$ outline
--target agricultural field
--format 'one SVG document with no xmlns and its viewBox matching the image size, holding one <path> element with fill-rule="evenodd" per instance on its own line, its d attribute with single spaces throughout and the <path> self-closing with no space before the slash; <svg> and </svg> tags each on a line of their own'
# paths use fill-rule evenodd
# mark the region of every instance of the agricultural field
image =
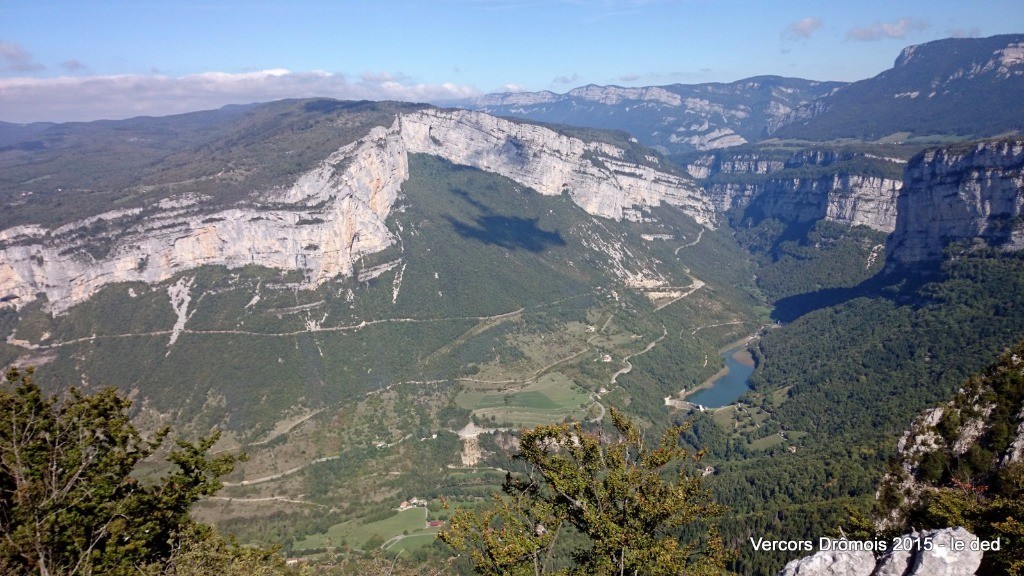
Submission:
<svg viewBox="0 0 1024 576">
<path fill-rule="evenodd" d="M 400 541 L 399 537 L 409 537 L 411 542 L 402 544 L 401 548 L 408 548 L 413 543 L 417 545 L 429 544 L 441 528 L 427 528 L 428 510 L 420 506 L 401 511 L 397 511 L 390 517 L 365 523 L 358 519 L 335 524 L 328 529 L 326 533 L 311 535 L 296 543 L 293 548 L 294 554 L 301 554 L 306 550 L 320 550 L 337 547 L 350 547 L 359 551 L 374 547 L 382 547 L 386 544 L 397 545 Z"/>
<path fill-rule="evenodd" d="M 509 388 L 498 390 L 476 389 L 469 386 L 455 399 L 458 405 L 472 411 L 472 416 L 485 425 L 492 424 L 501 427 L 530 427 L 559 421 L 572 417 L 578 420 L 583 418 L 587 407 L 591 401 L 588 391 L 579 386 L 563 373 L 555 372 L 542 375 L 537 381 L 517 389 Z"/>
</svg>

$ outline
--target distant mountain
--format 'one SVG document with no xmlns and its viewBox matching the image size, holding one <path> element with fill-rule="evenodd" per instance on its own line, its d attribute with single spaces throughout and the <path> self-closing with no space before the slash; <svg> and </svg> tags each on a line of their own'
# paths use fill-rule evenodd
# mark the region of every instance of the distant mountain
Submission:
<svg viewBox="0 0 1024 576">
<path fill-rule="evenodd" d="M 462 106 L 500 116 L 627 131 L 641 143 L 665 153 L 678 154 L 731 147 L 763 140 L 767 137 L 821 141 L 847 138 L 872 141 L 889 137 L 897 141 L 913 138 L 934 141 L 936 136 L 985 137 L 1024 129 L 1024 34 L 1015 34 L 976 39 L 946 39 L 905 48 L 892 68 L 872 78 L 851 83 L 827 82 L 764 75 L 730 83 L 684 84 L 633 88 L 587 85 L 560 95 L 549 91 L 526 93 L 496 93 L 465 102 Z"/>
<path fill-rule="evenodd" d="M 780 137 L 813 140 L 829 140 L 837 138 L 879 139 L 893 134 L 908 133 L 904 136 L 955 135 L 967 137 L 984 137 L 1024 128 L 1024 33 L 973 39 L 945 39 L 905 48 L 890 69 L 872 78 L 856 82 L 840 88 L 831 94 L 798 108 L 773 135 Z"/>
<path fill-rule="evenodd" d="M 561 94 L 550 92 L 489 94 L 469 103 L 464 106 L 496 115 L 516 117 L 539 121 L 627 131 L 644 144 L 665 153 L 677 153 L 723 148 L 758 140 L 796 109 L 830 93 L 844 84 L 837 82 L 822 82 L 774 76 L 760 76 L 730 83 L 680 84 L 653 87 L 631 88 L 589 85 Z"/>
</svg>

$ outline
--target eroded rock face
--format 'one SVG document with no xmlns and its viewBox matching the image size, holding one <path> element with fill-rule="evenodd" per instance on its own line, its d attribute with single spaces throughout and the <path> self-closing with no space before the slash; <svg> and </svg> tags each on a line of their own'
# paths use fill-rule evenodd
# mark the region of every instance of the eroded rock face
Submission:
<svg viewBox="0 0 1024 576">
<path fill-rule="evenodd" d="M 962 458 L 975 447 L 982 447 L 986 437 L 992 436 L 997 426 L 1004 426 L 1012 435 L 1004 452 L 991 454 L 987 469 L 994 477 L 976 476 L 970 481 L 982 485 L 991 485 L 998 470 L 1020 460 L 1024 451 L 1024 406 L 1009 405 L 1000 396 L 1003 386 L 994 383 L 993 379 L 1008 377 L 1024 372 L 1024 355 L 1019 347 L 1003 355 L 997 364 L 978 377 L 970 378 L 947 403 L 925 411 L 915 419 L 897 443 L 895 466 L 888 467 L 876 493 L 876 499 L 887 503 L 885 515 L 875 519 L 876 527 L 882 530 L 898 529 L 912 523 L 911 517 L 930 494 L 950 485 L 940 481 L 943 472 L 934 463 Z M 1016 417 L 1006 420 L 1006 409 Z M 975 469 L 987 468 L 975 463 Z"/>
<path fill-rule="evenodd" d="M 900 181 L 883 178 L 839 174 L 820 178 L 806 178 L 770 180 L 757 188 L 749 187 L 723 191 L 722 197 L 713 189 L 713 197 L 734 203 L 745 199 L 748 204 L 756 207 L 761 217 L 775 217 L 787 222 L 808 223 L 823 219 L 853 225 L 864 225 L 883 232 L 890 232 L 895 228 L 896 212 L 896 201 L 900 187 Z"/>
<path fill-rule="evenodd" d="M 1024 250 L 1024 221 L 1022 217 L 1024 200 L 1024 139 L 981 143 L 970 147 L 956 146 L 944 149 L 927 150 L 910 162 L 906 170 L 906 183 L 898 199 L 896 228 L 888 246 L 888 259 L 894 263 L 910 263 L 941 259 L 946 246 L 954 242 L 978 243 L 1006 250 Z"/>
<path fill-rule="evenodd" d="M 401 117 L 401 131 L 409 151 L 436 155 L 457 164 L 470 166 L 505 176 L 546 195 L 570 194 L 574 202 L 590 214 L 607 218 L 622 219 L 624 209 L 634 206 L 652 206 L 664 203 L 679 206 L 701 224 L 713 227 L 715 210 L 699 188 L 690 181 L 653 168 L 624 161 L 622 150 L 609 144 L 584 141 L 566 136 L 541 126 L 512 122 L 477 112 L 427 110 Z"/>
<path fill-rule="evenodd" d="M 957 527 L 910 534 L 897 539 L 909 548 L 905 550 L 892 550 L 877 561 L 872 553 L 864 550 L 844 551 L 821 551 L 813 555 L 789 562 L 777 576 L 969 576 L 975 574 L 981 563 L 984 552 L 970 549 L 977 546 L 978 538 L 963 528 Z M 954 550 L 954 542 L 963 543 L 963 550 Z"/>
<path fill-rule="evenodd" d="M 849 159 L 831 151 L 808 151 L 797 153 L 785 159 L 755 154 L 745 154 L 699 157 L 687 166 L 688 172 L 696 177 L 708 178 L 718 174 L 744 176 L 710 181 L 705 186 L 716 210 L 725 211 L 732 208 L 752 206 L 757 218 L 777 218 L 785 222 L 808 223 L 823 219 L 853 225 L 862 225 L 884 232 L 892 232 L 895 227 L 898 194 L 902 184 L 898 179 L 861 175 L 836 167 L 835 173 L 816 177 L 792 176 L 795 170 L 809 166 L 828 167 Z"/>
<path fill-rule="evenodd" d="M 875 566 L 875 559 L 872 553 L 868 551 L 852 551 L 848 552 L 832 551 L 819 551 L 813 555 L 789 562 L 778 576 L 871 576 Z"/>
<path fill-rule="evenodd" d="M 1002 461 L 1003 466 L 1018 462 L 1024 459 L 1024 405 L 1016 417 L 1020 423 L 1017 428 L 1015 437 L 1008 448 L 1006 453 Z"/>
<path fill-rule="evenodd" d="M 623 150 L 609 144 L 589 143 L 537 126 L 516 123 L 473 112 L 424 110 L 397 118 L 392 126 L 374 128 L 366 136 L 338 150 L 286 189 L 263 192 L 243 205 L 215 212 L 203 212 L 184 199 L 167 201 L 156 217 L 142 218 L 139 210 L 111 212 L 50 231 L 34 225 L 0 231 L 0 295 L 20 307 L 44 293 L 51 311 L 57 314 L 88 298 L 106 284 L 130 281 L 161 282 L 180 272 L 208 264 L 234 268 L 253 264 L 286 271 L 301 271 L 305 288 L 313 288 L 332 278 L 352 273 L 354 263 L 363 255 L 381 251 L 396 240 L 384 224 L 408 175 L 408 153 L 435 154 L 456 163 L 496 172 L 547 195 L 568 192 L 576 203 L 592 215 L 618 219 L 631 206 L 677 205 L 704 225 L 713 226 L 714 208 L 690 180 L 622 160 Z"/>
<path fill-rule="evenodd" d="M 44 292 L 52 312 L 59 313 L 88 298 L 106 284 L 126 281 L 161 282 L 182 271 L 204 265 L 223 265 L 231 268 L 254 264 L 282 270 L 301 270 L 309 287 L 341 274 L 351 274 L 353 262 L 361 255 L 382 250 L 394 241 L 384 223 L 408 173 L 408 162 L 400 136 L 395 132 L 378 127 L 365 137 L 339 150 L 288 189 L 265 194 L 250 206 L 203 214 L 186 208 L 162 212 L 157 217 L 135 222 L 130 214 L 112 212 L 89 220 L 104 220 L 109 232 L 97 237 L 88 233 L 89 222 L 75 223 L 52 231 L 25 229 L 0 231 L 0 293 L 16 296 L 22 305 Z M 106 253 L 97 252 L 96 246 L 106 246 Z"/>
</svg>

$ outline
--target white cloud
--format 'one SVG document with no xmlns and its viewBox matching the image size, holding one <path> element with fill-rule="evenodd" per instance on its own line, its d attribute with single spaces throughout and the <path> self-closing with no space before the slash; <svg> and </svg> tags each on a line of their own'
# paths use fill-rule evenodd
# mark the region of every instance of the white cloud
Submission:
<svg viewBox="0 0 1024 576">
<path fill-rule="evenodd" d="M 269 101 L 287 98 L 322 97 L 357 100 L 392 100 L 422 102 L 437 102 L 475 96 L 480 93 L 472 87 L 452 83 L 430 84 L 413 82 L 399 75 L 383 74 L 364 74 L 356 81 L 350 81 L 343 75 L 321 71 L 291 72 L 283 68 L 243 73 L 210 72 L 180 77 L 157 75 L 85 76 L 50 78 L 0 78 L 0 120 L 12 122 L 53 121 L 81 121 L 99 119 L 118 119 L 144 115 L 156 116 L 217 108 L 225 105 Z"/>
<path fill-rule="evenodd" d="M 35 61 L 32 55 L 23 49 L 20 44 L 9 42 L 0 42 L 0 61 L 4 62 L 0 65 L 0 69 L 18 72 L 26 72 L 42 70 L 45 66 Z"/>
<path fill-rule="evenodd" d="M 892 23 L 876 22 L 868 26 L 854 28 L 848 31 L 846 35 L 847 39 L 862 41 L 872 41 L 884 39 L 900 39 L 905 37 L 911 32 L 925 29 L 929 27 L 927 22 L 920 19 L 907 17 L 899 19 Z"/>
<path fill-rule="evenodd" d="M 642 76 L 639 74 L 631 73 L 618 76 L 617 80 L 623 82 L 633 82 L 639 80 Z"/>
<path fill-rule="evenodd" d="M 579 75 L 574 73 L 570 76 L 566 75 L 559 76 L 553 79 L 553 83 L 562 84 L 569 84 L 577 82 L 579 79 Z"/>
<path fill-rule="evenodd" d="M 791 38 L 801 38 L 806 39 L 812 37 L 815 32 L 823 26 L 823 20 L 813 17 L 807 17 L 792 23 L 785 29 L 783 36 Z"/>
</svg>

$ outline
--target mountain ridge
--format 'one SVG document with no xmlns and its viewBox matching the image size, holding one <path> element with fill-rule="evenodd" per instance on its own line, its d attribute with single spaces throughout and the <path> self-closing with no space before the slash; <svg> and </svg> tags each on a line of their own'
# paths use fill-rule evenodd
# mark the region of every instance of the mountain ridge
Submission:
<svg viewBox="0 0 1024 576">
<path fill-rule="evenodd" d="M 726 83 L 682 84 L 636 87 L 586 85 L 558 94 L 551 91 L 489 94 L 463 104 L 495 114 L 606 128 L 625 129 L 645 144 L 667 153 L 685 153 L 733 147 L 772 138 L 824 141 L 845 138 L 876 140 L 906 132 L 905 139 L 955 135 L 968 138 L 989 137 L 1004 131 L 1024 129 L 1020 95 L 1024 89 L 1024 35 L 1008 34 L 984 38 L 949 38 L 904 48 L 895 59 L 893 67 L 871 78 L 852 82 L 829 82 L 777 76 L 757 76 Z M 661 116 L 649 114 L 655 108 Z"/>
<path fill-rule="evenodd" d="M 490 113 L 543 121 L 625 130 L 633 134 L 644 144 L 665 153 L 675 153 L 728 147 L 759 139 L 767 126 L 773 126 L 799 105 L 830 92 L 844 83 L 824 82 L 768 75 L 752 77 L 729 83 L 679 84 L 635 88 L 589 85 L 573 89 L 561 95 L 550 92 L 490 94 L 463 105 Z"/>
<path fill-rule="evenodd" d="M 306 286 L 316 286 L 340 274 L 351 275 L 354 262 L 363 255 L 381 251 L 396 240 L 384 224 L 407 176 L 409 153 L 428 153 L 462 164 L 502 174 L 545 195 L 567 194 L 588 213 L 617 220 L 636 207 L 677 204 L 704 226 L 714 226 L 714 210 L 688 178 L 657 171 L 658 157 L 645 157 L 646 166 L 624 161 L 625 151 L 607 143 L 587 143 L 532 124 L 518 124 L 475 112 L 423 109 L 395 117 L 390 127 L 375 127 L 365 136 L 333 152 L 314 169 L 299 176 L 288 188 L 264 190 L 255 198 L 214 211 L 202 209 L 197 193 L 166 197 L 156 205 L 164 212 L 147 215 L 143 208 L 113 210 L 53 229 L 26 224 L 0 231 L 0 291 L 23 306 L 43 291 L 57 313 L 87 298 L 108 282 L 133 280 L 160 281 L 199 264 L 224 264 L 231 268 L 253 264 L 303 272 Z M 102 243 L 101 251 L 86 249 Z"/>
<path fill-rule="evenodd" d="M 1024 91 L 1024 34 L 1011 34 L 982 38 L 959 38 L 938 40 L 905 48 L 895 60 L 893 67 L 873 77 L 843 86 L 832 94 L 793 111 L 780 128 L 771 132 L 775 137 L 820 140 L 840 138 L 858 138 L 870 140 L 904 132 L 909 136 L 954 135 L 978 138 L 1024 129 L 1024 105 L 1019 97 Z"/>
</svg>

